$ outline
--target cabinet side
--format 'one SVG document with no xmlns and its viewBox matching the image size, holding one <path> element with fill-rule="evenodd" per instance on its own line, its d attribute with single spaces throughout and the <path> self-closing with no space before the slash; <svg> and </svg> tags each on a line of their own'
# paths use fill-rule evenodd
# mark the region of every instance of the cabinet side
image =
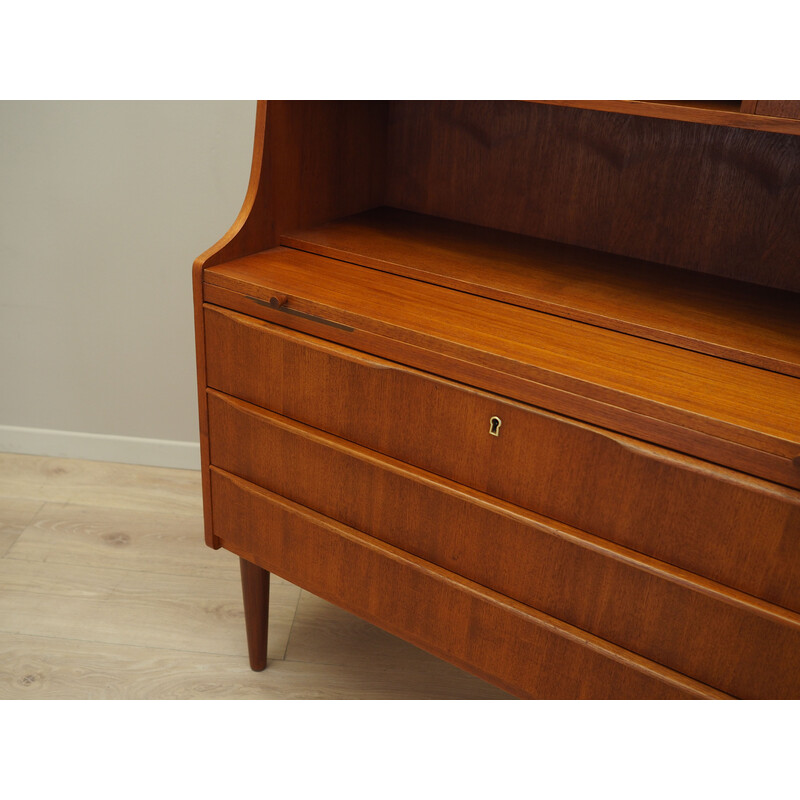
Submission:
<svg viewBox="0 0 800 800">
<path fill-rule="evenodd" d="M 224 236 L 194 261 L 193 280 L 201 455 L 204 505 L 207 543 L 216 548 L 220 546 L 211 529 L 210 457 L 206 393 L 206 349 L 203 319 L 203 272 L 207 268 L 277 246 L 281 235 L 290 230 L 315 225 L 370 209 L 385 202 L 387 147 L 388 106 L 387 101 L 258 101 L 253 154 L 249 184 L 240 212 Z"/>
<path fill-rule="evenodd" d="M 213 534 L 211 508 L 211 491 L 209 470 L 210 460 L 209 452 L 205 337 L 203 311 L 203 272 L 206 267 L 224 260 L 227 252 L 245 248 L 249 220 L 259 194 L 261 182 L 266 114 L 266 102 L 260 101 L 257 106 L 253 155 L 248 189 L 240 211 L 234 222 L 222 238 L 194 260 L 192 274 L 199 417 L 199 428 L 205 535 L 206 544 L 215 549 L 220 547 L 219 539 Z"/>
</svg>

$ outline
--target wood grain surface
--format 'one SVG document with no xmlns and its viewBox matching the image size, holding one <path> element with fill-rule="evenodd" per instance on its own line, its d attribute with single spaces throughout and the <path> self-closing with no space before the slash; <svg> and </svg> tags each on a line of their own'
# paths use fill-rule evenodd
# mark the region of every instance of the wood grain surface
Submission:
<svg viewBox="0 0 800 800">
<path fill-rule="evenodd" d="M 740 698 L 800 698 L 800 616 L 713 583 L 516 507 L 300 424 L 212 392 L 210 398 L 213 464 L 246 480 L 573 625 Z M 715 533 L 727 543 L 729 529 L 724 521 L 704 516 L 693 535 Z M 773 654 L 765 665 L 764 652 Z"/>
<path fill-rule="evenodd" d="M 195 653 L 172 649 L 164 649 L 0 633 L 0 699 L 83 700 L 235 700 L 484 700 L 512 700 L 508 694 L 304 592 L 307 605 L 301 607 L 293 630 L 291 658 L 271 660 L 267 670 L 256 673 L 246 667 L 246 658 L 235 654 Z"/>
<path fill-rule="evenodd" d="M 0 559 L 13 546 L 23 531 L 34 518 L 43 504 L 41 501 L 25 499 L 3 498 L 0 504 Z"/>
<path fill-rule="evenodd" d="M 596 426 L 662 445 L 673 450 L 791 487 L 800 489 L 800 457 L 788 458 L 685 427 L 680 424 L 637 414 L 599 401 L 509 373 L 501 372 L 479 363 L 470 363 L 451 355 L 428 350 L 423 347 L 354 328 L 333 326 L 324 320 L 289 314 L 293 330 L 368 353 L 378 354 L 389 360 L 434 374 L 445 375 L 463 384 L 478 387 L 491 386 L 497 394 L 545 409 L 549 409 Z M 229 290 L 207 285 L 204 293 L 209 302 L 276 325 L 282 329 L 288 318 L 285 312 L 257 299 Z"/>
<path fill-rule="evenodd" d="M 115 508 L 164 511 L 174 514 L 181 513 L 202 514 L 201 490 L 197 471 L 151 467 L 144 470 L 134 465 L 38 456 L 0 453 L 0 498 L 26 499 Z"/>
<path fill-rule="evenodd" d="M 337 604 L 396 634 L 523 697 L 559 699 L 647 698 L 658 699 L 724 698 L 725 694 L 680 675 L 458 576 L 212 467 L 212 492 L 215 530 L 226 548 L 270 571 L 281 575 L 323 598 L 335 598 Z M 406 601 L 395 602 L 400 593 Z"/>
<path fill-rule="evenodd" d="M 206 330 L 215 356 L 209 360 L 209 385 L 229 394 L 458 482 L 768 600 L 797 610 L 800 605 L 800 496 L 796 491 L 779 487 L 473 389 L 294 332 L 209 309 Z M 489 436 L 489 419 L 496 414 L 505 424 L 499 437 Z"/>
<path fill-rule="evenodd" d="M 203 280 L 203 267 L 199 260 L 193 267 L 192 282 L 197 389 L 198 401 L 198 421 L 202 484 L 202 497 L 204 512 L 204 533 L 206 544 L 216 549 L 220 546 L 213 532 L 210 511 L 211 506 L 210 485 L 207 467 L 209 462 L 208 453 L 208 413 L 205 393 L 207 382 L 206 375 L 204 333 L 204 316 L 202 312 Z"/>
<path fill-rule="evenodd" d="M 304 102 L 274 101 L 259 103 L 251 180 L 242 210 L 227 234 L 195 261 L 198 269 L 275 246 L 281 234 L 383 205 L 392 206 L 622 255 L 800 291 L 800 278 L 784 266 L 795 258 L 800 242 L 797 221 L 800 139 L 782 134 L 800 131 L 797 120 L 644 102 L 600 101 L 590 109 L 580 101 L 518 102 L 478 101 Z M 686 125 L 688 118 L 711 124 Z"/>
<path fill-rule="evenodd" d="M 800 137 L 783 134 L 551 105 L 488 101 L 399 101 L 390 106 L 388 186 L 384 205 L 785 289 L 800 291 L 800 273 L 788 265 L 796 264 L 800 243 Z M 798 121 L 772 118 L 782 130 L 798 130 Z M 743 114 L 736 117 L 746 124 L 762 122 L 764 118 Z"/>
<path fill-rule="evenodd" d="M 198 536 L 202 540 L 202 514 L 177 514 L 161 510 L 124 509 L 59 502 L 44 503 L 35 518 L 25 529 L 25 537 L 16 543 L 13 552 L 14 559 L 43 563 L 57 562 L 66 565 L 82 566 L 88 563 L 99 569 L 116 569 L 123 560 L 127 571 L 237 580 L 239 575 L 235 559 L 220 558 L 208 548 L 197 548 Z"/>
<path fill-rule="evenodd" d="M 176 649 L 198 653 L 239 653 L 246 665 L 247 651 L 243 634 L 244 624 L 240 589 L 236 582 L 103 568 L 14 560 L 13 551 L 0 562 L 0 629 L 8 633 L 47 636 L 55 638 Z M 273 599 L 272 657 L 281 658 L 285 649 L 297 598 L 297 588 L 286 585 L 282 598 L 276 589 Z"/>
<path fill-rule="evenodd" d="M 253 671 L 261 671 L 266 668 L 267 662 L 269 611 L 270 574 L 258 566 L 240 557 L 240 569 L 247 641 L 250 666 Z"/>
<path fill-rule="evenodd" d="M 286 579 L 524 698 L 796 697 L 800 598 L 800 351 L 798 345 L 800 142 L 793 106 L 762 101 L 477 101 L 279 102 L 259 104 L 250 188 L 240 215 L 226 236 L 194 262 L 194 283 L 207 539 L 244 559 L 245 597 L 263 569 Z M 250 621 L 263 628 L 263 599 L 251 604 Z M 500 436 L 490 436 L 489 418 L 501 424 Z"/>
<path fill-rule="evenodd" d="M 661 101 L 613 100 L 563 101 L 548 100 L 535 102 L 624 114 L 718 126 L 731 127 L 796 135 L 800 134 L 800 125 L 779 118 L 784 116 L 800 118 L 792 106 L 796 101 L 707 101 Z M 779 114 L 774 104 L 788 104 L 794 113 Z"/>
<path fill-rule="evenodd" d="M 388 106 L 382 101 L 260 101 L 257 108 L 254 148 L 249 186 L 240 212 L 230 229 L 220 240 L 195 260 L 195 271 L 275 245 L 281 233 L 287 229 L 319 224 L 329 219 L 359 212 L 381 204 L 385 189 Z"/>
<path fill-rule="evenodd" d="M 388 208 L 381 208 L 280 237 L 282 245 L 417 279 L 651 339 L 800 377 L 800 295 L 570 246 Z"/>
<path fill-rule="evenodd" d="M 794 120 L 795 122 L 800 121 L 800 101 L 796 100 L 762 100 L 753 102 L 753 109 L 749 112 L 762 117 L 769 116 Z M 790 128 L 790 132 L 798 132 L 800 125 L 795 128 Z"/>
<path fill-rule="evenodd" d="M 635 413 L 671 422 L 792 459 L 800 450 L 800 419 L 797 415 L 800 380 L 613 331 L 302 252 L 280 248 L 206 271 L 207 281 L 239 293 L 266 300 L 276 292 L 288 294 L 290 308 L 359 329 L 538 382 Z M 280 313 L 282 324 L 293 325 L 290 315 Z"/>
<path fill-rule="evenodd" d="M 508 694 L 330 605 L 273 575 L 270 657 L 269 669 L 257 674 L 248 669 L 238 559 L 230 553 L 212 550 L 203 545 L 199 472 L 7 454 L 0 457 L 0 522 L 7 550 L 0 550 L 0 699 L 453 699 L 508 699 Z M 313 641 L 320 628 L 332 632 L 323 642 Z M 289 641 L 295 646 L 291 662 L 287 661 Z M 70 496 L 81 502 L 64 502 Z"/>
</svg>

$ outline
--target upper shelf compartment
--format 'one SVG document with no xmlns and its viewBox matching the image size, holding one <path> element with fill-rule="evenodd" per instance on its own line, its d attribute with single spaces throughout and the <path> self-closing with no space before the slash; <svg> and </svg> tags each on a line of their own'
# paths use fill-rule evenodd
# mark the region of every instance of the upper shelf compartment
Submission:
<svg viewBox="0 0 800 800">
<path fill-rule="evenodd" d="M 284 234 L 281 245 L 417 279 L 547 313 L 795 376 L 800 378 L 800 295 L 576 247 L 488 229 L 390 208 L 379 208 L 314 228 Z"/>
<path fill-rule="evenodd" d="M 727 125 L 725 113 L 738 119 L 760 115 L 719 110 L 670 107 L 664 104 L 608 101 L 601 108 L 515 101 L 272 101 L 259 104 L 251 181 L 242 211 L 227 235 L 196 262 L 198 270 L 277 246 L 283 233 L 314 227 L 373 208 L 385 206 L 800 293 L 800 221 L 800 137 Z M 686 124 L 686 114 L 716 114 L 713 124 Z M 280 159 L 265 156 L 280 151 Z"/>
</svg>

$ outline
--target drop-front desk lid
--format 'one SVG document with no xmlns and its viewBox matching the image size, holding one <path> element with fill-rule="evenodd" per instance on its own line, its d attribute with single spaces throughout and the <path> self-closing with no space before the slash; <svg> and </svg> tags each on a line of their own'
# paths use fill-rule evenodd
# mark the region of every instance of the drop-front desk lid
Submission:
<svg viewBox="0 0 800 800">
<path fill-rule="evenodd" d="M 286 247 L 278 247 L 205 270 L 204 300 L 221 305 L 516 399 L 785 484 L 800 488 L 800 378 L 626 333 L 438 285 Z"/>
</svg>

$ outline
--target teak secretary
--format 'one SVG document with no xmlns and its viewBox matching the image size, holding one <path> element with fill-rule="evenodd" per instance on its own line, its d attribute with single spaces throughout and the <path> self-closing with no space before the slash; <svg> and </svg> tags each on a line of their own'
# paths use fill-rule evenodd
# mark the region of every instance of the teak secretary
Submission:
<svg viewBox="0 0 800 800">
<path fill-rule="evenodd" d="M 258 105 L 252 173 L 243 208 L 226 236 L 194 262 L 194 287 L 206 541 L 240 556 L 251 667 L 265 668 L 269 574 L 274 573 L 523 698 L 800 698 L 800 101 L 638 102 L 269 101 Z"/>
</svg>

